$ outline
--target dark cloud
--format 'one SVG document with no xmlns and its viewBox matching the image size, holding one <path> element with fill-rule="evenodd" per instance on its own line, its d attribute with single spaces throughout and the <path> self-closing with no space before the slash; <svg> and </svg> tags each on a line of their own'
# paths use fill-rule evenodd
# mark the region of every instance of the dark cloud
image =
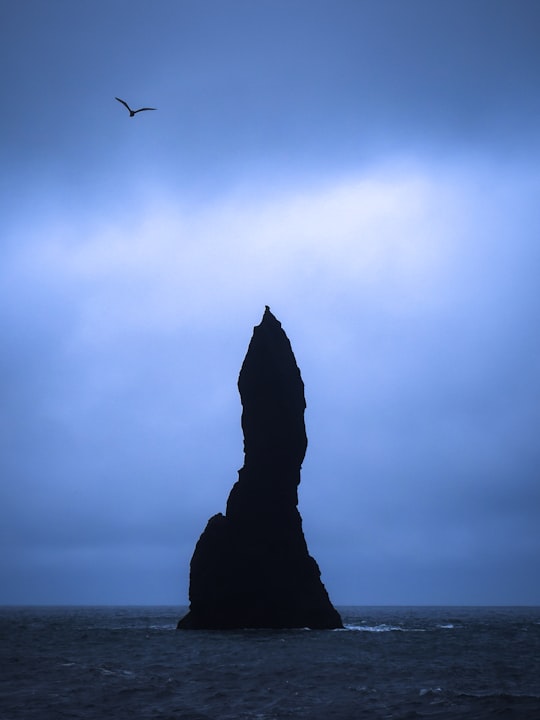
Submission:
<svg viewBox="0 0 540 720">
<path fill-rule="evenodd" d="M 2 602 L 186 602 L 189 557 L 208 517 L 222 510 L 242 459 L 239 398 L 234 385 L 252 330 L 268 302 L 289 333 L 306 385 L 309 446 L 299 492 L 306 536 L 336 603 L 537 603 L 540 587 L 531 569 L 538 554 L 538 339 L 538 182 L 537 3 L 472 2 L 192 3 L 109 3 L 106 9 L 28 2 L 5 9 L 1 44 L 11 111 L 3 116 L 0 184 L 7 200 L 1 223 L 0 308 L 3 333 L 0 373 L 2 592 Z M 157 106 L 159 111 L 130 121 L 113 96 Z"/>
</svg>

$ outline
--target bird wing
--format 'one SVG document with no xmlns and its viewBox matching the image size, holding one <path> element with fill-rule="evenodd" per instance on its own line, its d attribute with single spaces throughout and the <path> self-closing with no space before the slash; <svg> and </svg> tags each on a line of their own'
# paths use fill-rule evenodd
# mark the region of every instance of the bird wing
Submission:
<svg viewBox="0 0 540 720">
<path fill-rule="evenodd" d="M 143 111 L 154 110 L 156 110 L 156 108 L 148 107 L 142 107 L 144 108 L 140 108 L 134 111 L 135 113 Z"/>
<path fill-rule="evenodd" d="M 122 104 L 131 112 L 133 112 L 132 111 L 128 104 L 123 100 L 117 97 L 115 97 L 116 100 Z"/>
</svg>

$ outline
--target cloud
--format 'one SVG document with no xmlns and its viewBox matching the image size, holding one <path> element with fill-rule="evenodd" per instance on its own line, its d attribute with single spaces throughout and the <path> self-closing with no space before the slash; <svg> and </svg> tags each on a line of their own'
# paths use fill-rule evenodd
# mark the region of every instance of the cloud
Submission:
<svg viewBox="0 0 540 720">
<path fill-rule="evenodd" d="M 178 565 L 186 568 L 195 541 L 210 514 L 222 510 L 242 459 L 239 400 L 234 384 L 252 331 L 268 302 L 290 336 L 306 385 L 309 446 L 301 486 L 301 509 L 311 551 L 344 601 L 362 588 L 349 581 L 355 567 L 367 567 L 383 598 L 391 583 L 376 572 L 377 557 L 391 575 L 399 564 L 417 568 L 457 564 L 474 555 L 479 565 L 496 551 L 529 553 L 533 546 L 533 474 L 538 461 L 534 431 L 538 424 L 538 343 L 531 331 L 538 319 L 534 271 L 538 258 L 535 172 L 509 167 L 412 164 L 401 160 L 359 175 L 266 190 L 241 186 L 216 200 L 189 207 L 177 206 L 166 192 L 152 187 L 136 211 L 82 224 L 67 213 L 62 224 L 21 220 L 3 254 L 4 370 L 4 537 L 24 558 L 38 546 L 55 558 L 64 547 L 80 548 L 84 562 L 102 547 L 121 548 L 143 542 L 159 556 L 163 547 L 178 548 Z"/>
<path fill-rule="evenodd" d="M 405 290 L 413 297 L 416 288 L 440 272 L 450 253 L 449 232 L 436 216 L 442 202 L 452 201 L 447 188 L 433 184 L 433 179 L 414 173 L 394 176 L 347 178 L 327 186 L 295 190 L 268 199 L 233 194 L 209 207 L 185 214 L 172 203 L 147 207 L 104 225 L 94 225 L 88 229 L 73 224 L 43 232 L 19 258 L 20 268 L 33 278 L 40 277 L 69 288 L 77 302 L 87 334 L 106 332 L 106 328 L 171 327 L 205 317 L 218 300 L 221 314 L 241 301 L 293 295 L 310 289 L 310 283 L 320 282 L 330 288 L 338 280 L 349 287 L 361 286 L 384 297 L 383 286 Z"/>
</svg>

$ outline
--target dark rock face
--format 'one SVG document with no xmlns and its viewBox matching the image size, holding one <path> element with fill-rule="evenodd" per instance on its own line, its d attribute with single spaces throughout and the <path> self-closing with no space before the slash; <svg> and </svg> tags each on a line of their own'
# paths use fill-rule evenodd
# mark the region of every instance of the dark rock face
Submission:
<svg viewBox="0 0 540 720">
<path fill-rule="evenodd" d="M 302 521 L 297 508 L 301 466 L 307 446 L 304 418 L 305 403 L 303 382 L 288 339 L 277 320 L 267 307 L 260 325 L 256 327 L 240 372 L 238 384 L 243 407 L 242 420 L 245 460 L 237 481 L 230 492 L 225 516 L 220 513 L 210 519 L 196 546 L 191 562 L 190 577 L 190 612 L 178 622 L 178 629 L 281 628 L 309 627 L 314 628 L 342 628 L 341 618 L 330 602 L 316 562 L 309 554 L 302 529 Z"/>
</svg>

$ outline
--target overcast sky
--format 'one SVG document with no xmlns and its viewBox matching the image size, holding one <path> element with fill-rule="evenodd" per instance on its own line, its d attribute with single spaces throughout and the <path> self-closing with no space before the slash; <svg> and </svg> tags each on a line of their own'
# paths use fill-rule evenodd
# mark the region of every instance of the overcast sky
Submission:
<svg viewBox="0 0 540 720">
<path fill-rule="evenodd" d="M 253 331 L 268 303 L 290 339 L 306 386 L 308 450 L 303 467 L 299 507 L 309 548 L 335 604 L 540 604 L 540 200 L 540 3 L 533 0 L 236 0 L 3 0 L 0 7 L 1 114 L 0 119 L 0 313 L 2 333 L 0 360 L 0 603 L 187 603 L 189 560 L 210 515 L 222 511 L 243 460 L 237 377 Z M 114 98 L 158 109 L 132 117 Z"/>
</svg>

